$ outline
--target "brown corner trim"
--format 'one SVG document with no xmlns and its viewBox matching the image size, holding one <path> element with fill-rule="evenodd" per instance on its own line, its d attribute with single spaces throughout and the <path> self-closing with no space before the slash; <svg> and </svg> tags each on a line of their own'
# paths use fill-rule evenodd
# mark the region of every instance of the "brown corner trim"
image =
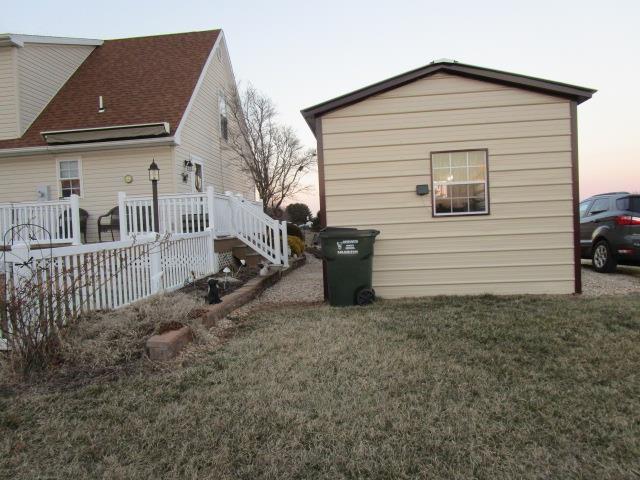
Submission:
<svg viewBox="0 0 640 480">
<path fill-rule="evenodd" d="M 315 134 L 317 142 L 317 154 L 318 176 L 319 191 L 320 213 L 320 224 L 321 228 L 327 227 L 326 208 L 325 181 L 324 169 L 323 146 L 322 117 L 316 117 L 315 122 Z M 323 288 L 325 301 L 328 299 L 327 266 L 325 261 L 323 261 Z"/>
<path fill-rule="evenodd" d="M 579 208 L 579 172 L 578 149 L 577 124 L 577 101 L 570 101 L 571 138 L 572 181 L 573 213 L 574 255 L 574 289 L 576 294 L 582 294 L 581 263 L 580 225 Z"/>
</svg>

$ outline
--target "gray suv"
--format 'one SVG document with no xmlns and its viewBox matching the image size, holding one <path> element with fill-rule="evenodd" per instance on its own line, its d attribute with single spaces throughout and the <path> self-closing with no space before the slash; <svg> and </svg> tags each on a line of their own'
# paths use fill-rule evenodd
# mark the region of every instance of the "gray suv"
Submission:
<svg viewBox="0 0 640 480">
<path fill-rule="evenodd" d="M 580 203 L 580 219 L 581 253 L 582 258 L 591 258 L 596 271 L 602 273 L 614 272 L 618 264 L 631 265 L 640 265 L 640 195 L 629 194 L 628 192 L 615 192 L 596 195 Z"/>
</svg>

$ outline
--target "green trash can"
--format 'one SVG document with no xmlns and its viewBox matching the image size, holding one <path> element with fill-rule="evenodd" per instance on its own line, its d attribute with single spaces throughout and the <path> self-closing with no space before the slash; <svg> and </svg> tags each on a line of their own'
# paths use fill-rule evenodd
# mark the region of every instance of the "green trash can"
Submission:
<svg viewBox="0 0 640 480">
<path fill-rule="evenodd" d="M 372 264 L 375 238 L 380 232 L 376 230 L 360 230 L 353 228 L 334 228 L 328 227 L 320 232 L 320 236 L 323 256 L 326 263 L 329 303 L 334 306 L 366 305 L 375 301 L 375 292 L 372 287 Z"/>
</svg>

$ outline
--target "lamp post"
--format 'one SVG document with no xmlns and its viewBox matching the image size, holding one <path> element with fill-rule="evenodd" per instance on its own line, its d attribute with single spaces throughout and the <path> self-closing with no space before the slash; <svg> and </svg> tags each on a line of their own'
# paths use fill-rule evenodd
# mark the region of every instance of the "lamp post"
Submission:
<svg viewBox="0 0 640 480">
<path fill-rule="evenodd" d="M 159 224 L 159 214 L 158 195 L 157 184 L 159 180 L 160 176 L 160 170 L 156 163 L 154 158 L 148 170 L 149 174 L 149 179 L 152 184 L 153 211 L 154 223 L 154 229 L 156 233 L 160 233 Z"/>
</svg>

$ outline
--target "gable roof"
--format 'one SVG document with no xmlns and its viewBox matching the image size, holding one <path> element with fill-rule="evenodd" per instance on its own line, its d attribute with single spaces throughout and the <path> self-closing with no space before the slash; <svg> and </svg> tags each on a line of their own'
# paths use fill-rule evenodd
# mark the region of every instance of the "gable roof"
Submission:
<svg viewBox="0 0 640 480">
<path fill-rule="evenodd" d="M 169 123 L 169 136 L 174 134 L 182 118 L 211 51 L 222 30 L 205 31 L 123 39 L 107 40 L 100 46 L 96 47 L 58 92 L 20 139 L 0 140 L 0 149 L 43 146 L 47 145 L 40 132 L 99 128 L 138 124 Z M 98 113 L 98 96 L 103 96 L 105 111 Z"/>
<path fill-rule="evenodd" d="M 396 88 L 436 73 L 443 72 L 466 77 L 520 88 L 570 99 L 579 103 L 589 99 L 597 90 L 518 74 L 465 64 L 452 60 L 439 60 L 419 68 L 390 78 L 302 110 L 301 113 L 315 135 L 315 119 L 334 110 L 359 102 L 374 95 Z"/>
</svg>

